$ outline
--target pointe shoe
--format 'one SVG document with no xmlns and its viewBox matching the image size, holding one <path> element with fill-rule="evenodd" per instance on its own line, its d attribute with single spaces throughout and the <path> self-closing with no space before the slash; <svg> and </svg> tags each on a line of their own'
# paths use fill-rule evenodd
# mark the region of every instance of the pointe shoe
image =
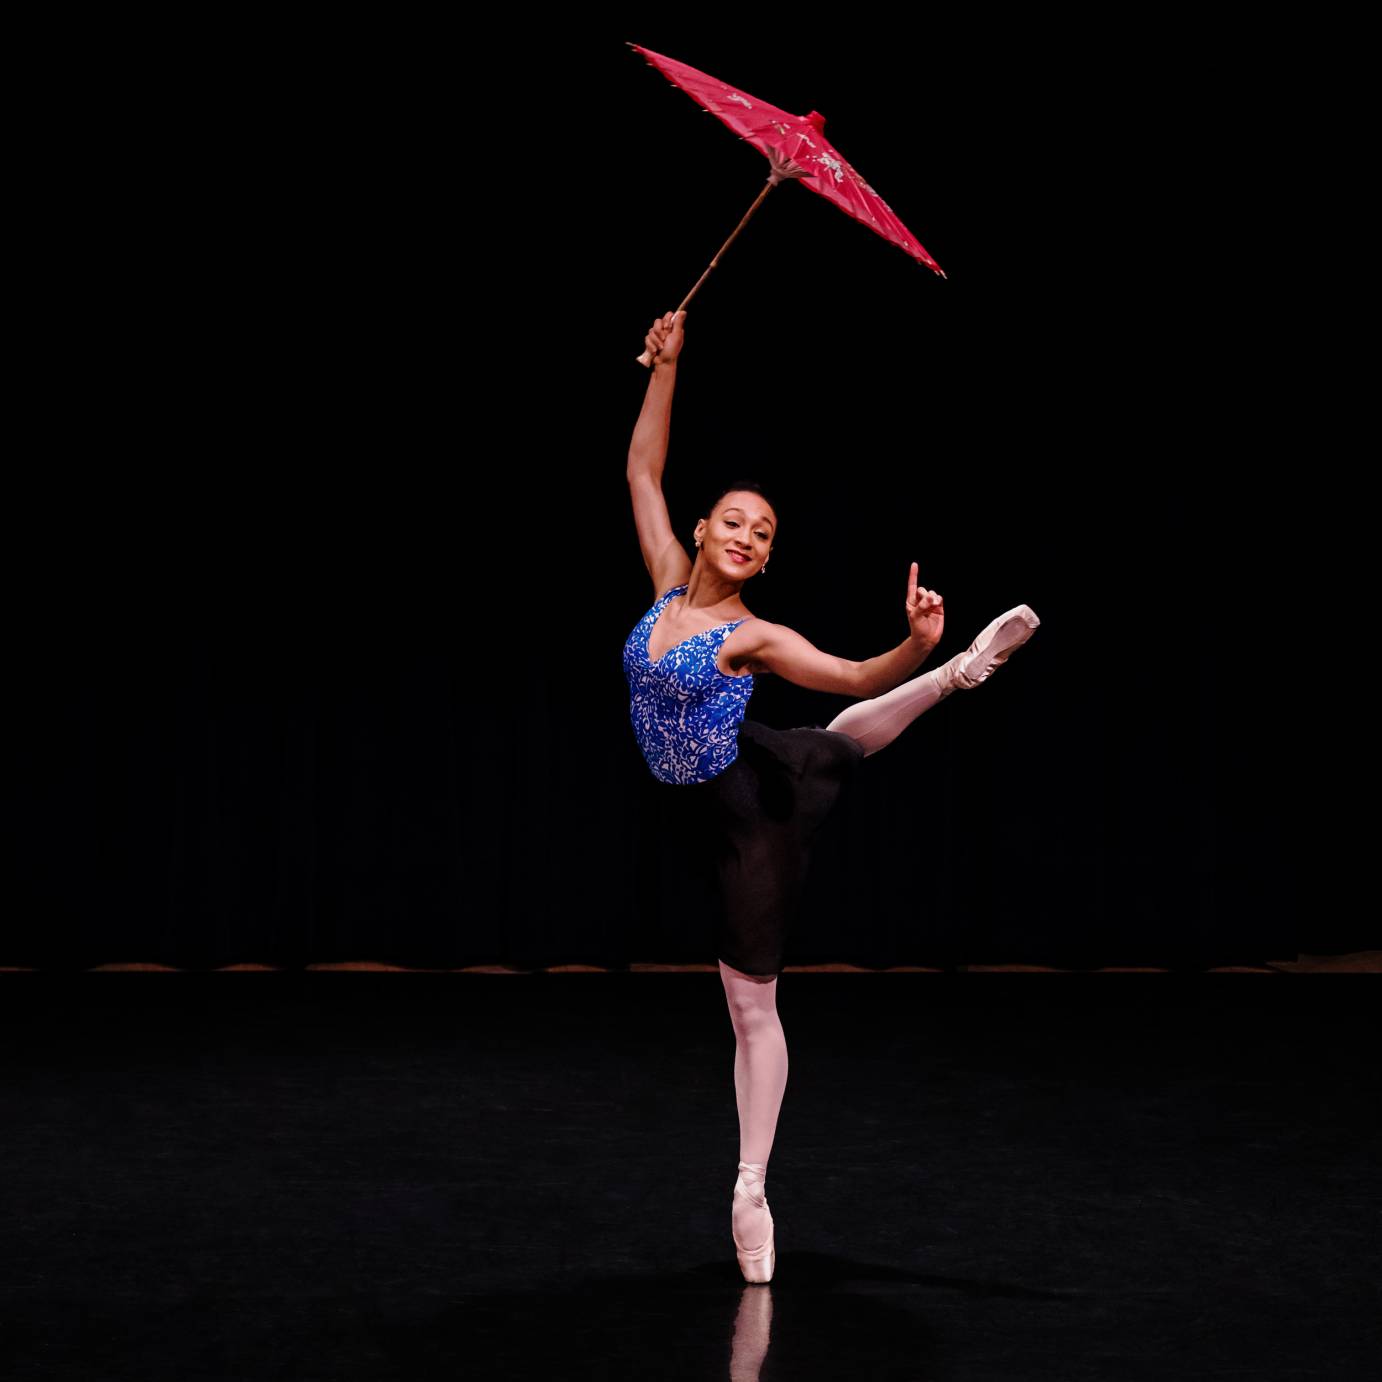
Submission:
<svg viewBox="0 0 1382 1382">
<path fill-rule="evenodd" d="M 966 651 L 945 664 L 946 694 L 956 689 L 971 689 L 986 680 L 998 666 L 1002 665 L 1014 651 L 1028 640 L 1041 622 L 1031 608 L 1024 604 L 1009 610 L 987 625 Z"/>
<path fill-rule="evenodd" d="M 775 1265 L 774 1224 L 769 1210 L 767 1238 L 758 1247 L 745 1248 L 732 1228 L 738 1262 L 745 1281 L 752 1283 L 766 1283 L 771 1281 Z M 740 1161 L 738 1165 L 739 1175 L 734 1188 L 734 1195 L 742 1196 L 761 1208 L 767 1210 L 767 1202 L 763 1187 L 766 1169 L 766 1164 Z"/>
</svg>

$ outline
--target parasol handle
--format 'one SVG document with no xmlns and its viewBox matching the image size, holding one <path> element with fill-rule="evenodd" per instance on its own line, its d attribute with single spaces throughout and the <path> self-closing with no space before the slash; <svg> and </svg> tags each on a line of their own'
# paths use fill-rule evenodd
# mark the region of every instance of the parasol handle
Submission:
<svg viewBox="0 0 1382 1382">
<path fill-rule="evenodd" d="M 675 311 L 681 312 L 695 295 L 711 271 L 718 263 L 721 257 L 765 198 L 767 194 L 777 182 L 799 174 L 786 173 L 775 160 L 773 173 L 769 177 L 766 184 L 734 230 L 717 252 L 693 287 Z M 646 349 L 637 359 L 640 364 L 646 367 L 651 367 L 654 355 Z"/>
<path fill-rule="evenodd" d="M 715 265 L 716 260 L 712 260 L 711 264 L 706 269 L 691 290 L 675 310 L 676 314 L 683 311 L 703 282 L 710 271 Z M 639 363 L 650 368 L 654 357 L 651 352 L 646 350 L 637 358 Z"/>
</svg>

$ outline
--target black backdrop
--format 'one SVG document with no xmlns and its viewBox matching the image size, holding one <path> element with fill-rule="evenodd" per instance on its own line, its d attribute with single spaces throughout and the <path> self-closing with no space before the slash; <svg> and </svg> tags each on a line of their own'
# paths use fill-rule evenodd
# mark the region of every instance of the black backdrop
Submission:
<svg viewBox="0 0 1382 1382">
<path fill-rule="evenodd" d="M 628 724 L 620 647 L 650 600 L 622 471 L 647 375 L 634 361 L 651 315 L 675 306 L 761 187 L 767 163 L 626 48 L 631 38 L 790 109 L 824 111 L 827 132 L 948 271 L 944 282 L 798 186 L 775 190 L 691 306 L 666 483 L 674 523 L 687 542 L 707 488 L 747 471 L 780 495 L 781 537 L 747 604 L 833 652 L 863 659 L 900 642 L 908 562 L 947 599 L 946 658 L 1004 608 L 1026 601 L 1044 625 L 989 686 L 941 705 L 875 758 L 831 825 L 788 962 L 1190 962 L 1283 957 L 1365 938 L 1298 906 L 1291 791 L 1302 749 L 1267 680 L 1245 673 L 1244 621 L 1266 551 L 1303 501 L 1259 482 L 1256 445 L 1280 420 L 1253 363 L 1272 353 L 1256 314 L 1260 269 L 1238 232 L 1268 201 L 1269 121 L 1245 135 L 1217 53 L 1182 47 L 1172 66 L 1141 36 L 936 24 L 905 38 L 852 19 L 763 31 L 654 19 L 633 26 L 196 34 L 111 72 L 91 34 L 51 122 L 29 209 L 43 310 L 29 351 L 41 419 L 11 480 L 9 575 L 13 690 L 7 827 L 14 898 L 0 964 L 82 967 L 128 959 L 187 966 L 368 960 L 427 965 L 713 961 L 703 880 L 680 852 L 677 804 L 647 775 Z M 825 723 L 845 702 L 761 678 L 751 714 L 773 725 Z"/>
</svg>

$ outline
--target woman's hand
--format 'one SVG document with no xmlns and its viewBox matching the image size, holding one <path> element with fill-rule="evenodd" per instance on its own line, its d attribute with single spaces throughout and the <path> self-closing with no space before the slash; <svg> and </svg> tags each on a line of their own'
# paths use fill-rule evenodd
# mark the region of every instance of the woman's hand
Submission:
<svg viewBox="0 0 1382 1382">
<path fill-rule="evenodd" d="M 647 349 L 654 357 L 653 366 L 675 363 L 683 343 L 685 311 L 675 313 L 669 312 L 655 320 L 645 339 Z"/>
<path fill-rule="evenodd" d="M 918 564 L 912 561 L 909 575 L 906 604 L 907 615 L 913 640 L 924 645 L 927 652 L 931 651 L 940 640 L 944 624 L 944 610 L 942 596 L 917 585 Z"/>
</svg>

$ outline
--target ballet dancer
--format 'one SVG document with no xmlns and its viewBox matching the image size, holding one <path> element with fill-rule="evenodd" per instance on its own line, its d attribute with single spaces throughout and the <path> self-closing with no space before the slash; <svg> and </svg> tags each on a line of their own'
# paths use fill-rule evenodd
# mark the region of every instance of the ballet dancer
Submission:
<svg viewBox="0 0 1382 1382">
<path fill-rule="evenodd" d="M 917 717 L 956 691 L 977 688 L 1029 638 L 1041 621 L 1023 604 L 993 620 L 964 652 L 921 676 L 911 676 L 939 642 L 945 621 L 942 596 L 917 584 L 918 563 L 911 563 L 906 592 L 907 640 L 886 653 L 860 662 L 824 653 L 791 628 L 752 616 L 741 598 L 746 582 L 766 571 L 778 527 L 776 509 L 758 484 L 743 480 L 721 490 L 694 529 L 694 564 L 672 529 L 662 489 L 677 361 L 684 343 L 684 311 L 655 319 L 645 341 L 655 360 L 628 454 L 627 476 L 639 542 L 656 599 L 626 640 L 623 654 L 635 738 L 654 777 L 693 795 L 710 828 L 721 896 L 716 935 L 720 972 L 736 1041 L 734 1080 L 740 1132 L 738 1174 L 732 1195 L 732 1237 L 745 1281 L 770 1282 L 775 1264 L 774 1228 L 764 1184 L 788 1073 L 787 1047 L 775 1000 L 785 944 L 807 875 L 810 843 L 861 759 L 887 746 Z M 805 688 L 859 697 L 826 726 L 776 730 L 744 716 L 755 676 L 771 672 Z"/>
</svg>

